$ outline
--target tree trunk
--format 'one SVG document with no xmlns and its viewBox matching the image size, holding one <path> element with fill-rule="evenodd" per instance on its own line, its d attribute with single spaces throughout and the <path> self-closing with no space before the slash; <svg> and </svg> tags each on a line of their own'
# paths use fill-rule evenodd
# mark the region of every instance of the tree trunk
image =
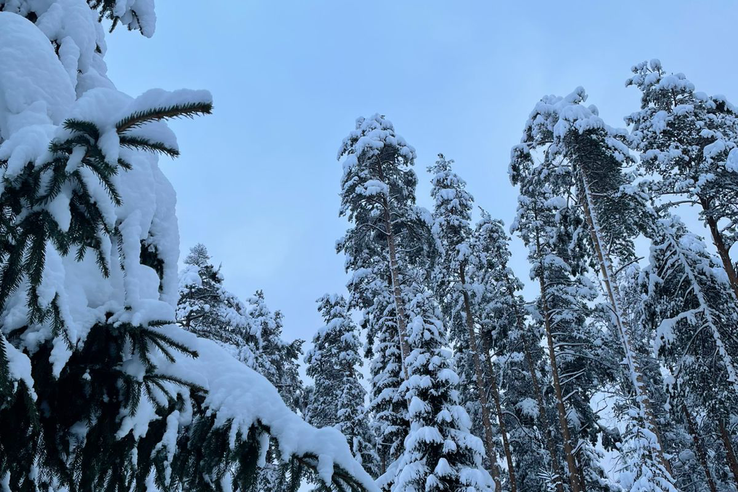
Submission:
<svg viewBox="0 0 738 492">
<path fill-rule="evenodd" d="M 733 449 L 730 433 L 728 431 L 722 418 L 718 418 L 718 422 L 721 438 L 725 451 L 727 460 L 737 487 L 738 487 L 738 460 Z"/>
<path fill-rule="evenodd" d="M 730 257 L 728 248 L 726 246 L 716 220 L 710 214 L 710 207 L 709 202 L 706 198 L 699 197 L 699 201 L 706 218 L 706 221 L 711 234 L 712 239 L 727 275 L 735 296 L 738 301 L 738 277 Z"/>
<path fill-rule="evenodd" d="M 508 293 L 511 299 L 518 329 L 523 337 L 523 351 L 529 370 L 531 378 L 532 390 L 535 395 L 539 410 L 538 415 L 538 423 L 545 437 L 546 445 L 550 456 L 554 474 L 556 475 L 556 488 L 557 492 L 564 492 L 563 475 L 557 455 L 554 442 L 551 436 L 548 420 L 545 416 L 545 409 L 542 390 L 537 377 L 536 368 L 531 355 L 525 335 L 522 335 L 525 330 L 522 314 L 519 309 L 514 293 L 513 289 L 508 279 L 507 285 Z"/>
<path fill-rule="evenodd" d="M 497 456 L 494 447 L 493 437 L 487 397 L 485 389 L 481 364 L 469 297 L 465 287 L 466 282 L 464 266 L 462 265 L 459 270 L 463 296 L 466 322 L 469 336 L 470 349 L 474 363 L 475 374 L 478 396 L 482 412 L 482 419 L 485 437 L 485 446 L 497 492 L 501 492 L 501 481 L 497 461 Z M 516 492 L 516 485 L 512 464 L 512 460 L 506 450 L 511 481 L 511 491 Z M 500 428 L 502 433 L 504 424 L 500 420 Z M 496 386 L 492 391 L 496 397 Z M 503 432 L 503 438 L 506 442 L 506 436 Z"/>
<path fill-rule="evenodd" d="M 667 471 L 671 474 L 671 466 L 664 456 L 663 451 L 663 443 L 658 425 L 654 416 L 650 399 L 646 391 L 642 372 L 637 361 L 634 356 L 620 305 L 618 288 L 610 270 L 610 263 L 609 258 L 604 251 L 600 240 L 596 215 L 592 207 L 591 197 L 587 180 L 585 174 L 581 173 L 582 186 L 581 193 L 581 202 L 593 245 L 596 253 L 604 284 L 613 312 L 616 324 L 629 368 L 636 399 L 642 413 L 645 417 L 647 426 L 650 426 L 656 437 L 659 445 L 658 456 Z"/>
<path fill-rule="evenodd" d="M 481 338 L 482 351 L 487 355 L 485 359 L 489 375 L 489 380 L 490 388 L 493 398 L 498 419 L 500 431 L 503 442 L 503 447 L 508 467 L 508 472 L 510 480 L 510 492 L 517 492 L 517 482 L 513 464 L 512 454 L 507 430 L 502 409 L 499 389 L 493 367 L 491 359 L 489 346 L 483 336 Z"/>
<path fill-rule="evenodd" d="M 399 269 L 396 250 L 396 242 L 394 232 L 392 228 L 391 217 L 387 197 L 382 195 L 383 216 L 389 255 L 389 266 L 392 283 L 393 294 L 395 306 L 398 335 L 401 351 L 401 359 L 405 381 L 409 378 L 408 370 L 406 362 L 410 352 L 406 337 L 406 316 L 401 291 L 399 275 Z M 380 181 L 384 179 L 382 166 L 380 162 L 379 167 L 379 175 Z"/>
<path fill-rule="evenodd" d="M 579 474 L 574 457 L 570 434 L 561 386 L 560 384 L 550 318 L 550 312 L 547 301 L 547 291 L 543 273 L 541 272 L 539 279 L 545 331 L 546 335 L 553 382 L 557 403 L 557 409 L 558 417 L 563 439 L 565 456 L 569 472 L 569 480 L 572 492 L 581 492 L 579 480 Z M 538 246 L 540 252 L 540 243 Z"/>
<path fill-rule="evenodd" d="M 577 451 L 575 455 L 579 472 L 580 484 L 582 492 L 587 492 L 587 488 L 585 474 L 583 468 L 581 457 L 581 451 Z"/>
<path fill-rule="evenodd" d="M 689 432 L 693 440 L 695 450 L 699 461 L 705 473 L 707 483 L 711 492 L 717 492 L 716 485 L 709 467 L 704 447 L 697 431 L 696 424 L 686 404 L 687 403 L 682 403 L 682 408 Z"/>
<path fill-rule="evenodd" d="M 554 442 L 551 436 L 547 419 L 545 417 L 545 407 L 541 388 L 538 379 L 534 363 L 526 341 L 523 348 L 526 361 L 529 367 L 531 378 L 532 389 L 535 394 L 539 409 L 538 415 L 539 424 L 545 437 L 546 443 L 552 464 L 553 470 L 556 476 L 556 488 L 557 492 L 564 492 L 563 479 L 563 475 L 557 455 Z"/>
</svg>

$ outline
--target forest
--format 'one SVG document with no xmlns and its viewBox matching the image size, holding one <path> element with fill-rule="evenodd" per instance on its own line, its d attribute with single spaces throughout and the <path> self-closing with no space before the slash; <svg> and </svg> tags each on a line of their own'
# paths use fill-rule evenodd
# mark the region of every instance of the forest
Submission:
<svg viewBox="0 0 738 492">
<path fill-rule="evenodd" d="M 286 340 L 283 312 L 270 306 L 262 289 L 245 299 L 226 289 L 227 266 L 216 265 L 205 244 L 180 245 L 175 190 L 158 163 L 161 156 L 176 158 L 181 153 L 170 120 L 191 119 L 187 125 L 206 125 L 215 108 L 209 91 L 152 89 L 134 98 L 116 88 L 104 64 L 106 31 L 126 29 L 150 38 L 156 21 L 153 0 L 0 0 L 0 490 L 4 492 L 308 491 L 375 492 L 725 492 L 738 490 L 738 265 L 733 247 L 738 239 L 738 109 L 723 96 L 702 93 L 687 77 L 655 59 L 635 64 L 623 78 L 628 90 L 638 92 L 641 106 L 628 108 L 623 129 L 605 123 L 581 86 L 569 94 L 532 100 L 517 143 L 509 151 L 509 185 L 518 193 L 515 220 L 508 225 L 476 203 L 450 155 L 424 164 L 385 114 L 360 116 L 337 147 L 335 212 L 349 227 L 335 243 L 349 280 L 315 301 L 323 323 L 308 340 Z M 419 166 L 430 173 L 430 209 L 418 205 Z M 524 243 L 529 270 L 513 271 L 511 237 Z M 524 281 L 534 286 L 532 296 L 523 293 Z"/>
</svg>

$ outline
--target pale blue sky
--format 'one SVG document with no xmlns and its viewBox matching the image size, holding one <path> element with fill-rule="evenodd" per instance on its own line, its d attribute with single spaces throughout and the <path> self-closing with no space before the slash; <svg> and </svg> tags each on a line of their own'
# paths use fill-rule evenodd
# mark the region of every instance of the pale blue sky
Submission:
<svg viewBox="0 0 738 492">
<path fill-rule="evenodd" d="M 222 262 L 227 288 L 244 297 L 261 287 L 271 307 L 281 309 L 286 315 L 286 337 L 310 339 L 320 321 L 313 301 L 325 292 L 344 291 L 343 259 L 333 251 L 347 224 L 338 218 L 340 166 L 335 153 L 357 116 L 380 112 L 394 122 L 397 132 L 418 150 L 419 204 L 430 206 L 428 176 L 425 171 L 439 151 L 454 159 L 477 202 L 510 225 L 517 196 L 507 177 L 508 156 L 534 103 L 544 94 L 566 94 L 582 84 L 609 124 L 621 127 L 622 117 L 638 108 L 638 91 L 624 88 L 631 64 L 658 56 L 667 70 L 684 72 L 701 90 L 738 100 L 736 23 L 738 3 L 731 1 L 695 2 L 661 1 L 498 2 L 488 1 L 385 1 L 309 0 L 291 1 L 159 0 L 157 33 L 151 40 L 121 30 L 108 37 L 108 64 L 111 77 L 121 89 L 135 96 L 152 87 L 208 89 L 214 94 L 215 114 L 201 119 L 174 123 L 183 157 L 161 165 L 177 191 L 182 254 L 194 243 L 205 242 L 216 262 Z M 527 279 L 528 269 L 521 243 L 514 242 L 514 267 L 521 278 Z"/>
</svg>

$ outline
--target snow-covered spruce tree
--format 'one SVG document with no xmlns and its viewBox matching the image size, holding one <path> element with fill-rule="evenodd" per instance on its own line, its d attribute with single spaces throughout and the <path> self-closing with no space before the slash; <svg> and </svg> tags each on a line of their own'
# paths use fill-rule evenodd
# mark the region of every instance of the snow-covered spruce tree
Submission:
<svg viewBox="0 0 738 492">
<path fill-rule="evenodd" d="M 601 384 L 600 375 L 608 365 L 603 344 L 604 334 L 588 323 L 589 310 L 586 301 L 592 301 L 596 296 L 595 287 L 587 280 L 582 248 L 581 220 L 564 198 L 552 193 L 548 178 L 533 166 L 525 149 L 518 147 L 513 151 L 513 182 L 520 186 L 518 211 L 513 228 L 529 248 L 529 260 L 532 266 L 531 276 L 539 281 L 540 294 L 535 307 L 534 319 L 542 324 L 546 335 L 550 368 L 569 481 L 572 491 L 581 491 L 583 482 L 588 490 L 607 486 L 600 479 L 603 474 L 594 460 L 586 460 L 590 455 L 574 451 L 591 446 L 598 428 L 589 403 L 591 397 Z"/>
<path fill-rule="evenodd" d="M 686 202 L 699 207 L 701 218 L 708 229 L 738 303 L 738 274 L 729 254 L 738 237 L 738 111 L 721 95 L 710 96 L 696 91 L 694 85 L 682 74 L 667 74 L 658 60 L 653 60 L 649 63 L 643 62 L 631 68 L 634 74 L 625 84 L 635 86 L 642 92 L 641 109 L 626 118 L 626 122 L 633 125 L 632 145 L 641 152 L 640 166 L 647 173 L 655 177 L 654 186 L 664 205 L 674 205 Z"/>
<path fill-rule="evenodd" d="M 598 266 L 605 294 L 610 304 L 612 319 L 622 346 L 635 399 L 640 408 L 639 414 L 646 417 L 644 425 L 649 426 L 660 442 L 660 432 L 639 361 L 630 340 L 629 328 L 626 324 L 616 276 L 620 266 L 634 261 L 633 237 L 638 233 L 643 215 L 638 209 L 638 203 L 621 188 L 629 182 L 622 169 L 631 162 L 628 148 L 623 142 L 627 136 L 625 130 L 617 130 L 605 125 L 594 106 L 585 107 L 586 92 L 580 87 L 566 97 L 546 96 L 536 105 L 526 124 L 521 144 L 516 148 L 512 167 L 514 175 L 517 168 L 537 167 L 557 195 L 569 199 L 582 219 L 589 234 L 592 262 Z M 662 452 L 663 444 L 656 452 L 668 470 L 669 464 Z M 541 154 L 541 164 L 533 164 L 532 153 Z"/>
<path fill-rule="evenodd" d="M 135 99 L 116 90 L 105 74 L 105 43 L 99 13 L 147 34 L 153 32 L 153 2 L 139 0 L 133 9 L 125 2 L 70 0 L 20 0 L 0 2 L 0 311 L 0 481 L 6 490 L 246 490 L 253 481 L 265 436 L 274 435 L 284 458 L 295 457 L 319 472 L 324 481 L 347 490 L 375 489 L 371 480 L 352 457 L 341 433 L 311 428 L 285 407 L 273 387 L 214 343 L 197 338 L 175 326 L 178 242 L 173 190 L 157 166 L 156 153 L 178 155 L 176 139 L 165 123 L 166 119 L 208 113 L 212 109 L 210 94 L 200 91 L 150 91 Z"/>
<path fill-rule="evenodd" d="M 247 312 L 252 333 L 259 333 L 260 344 L 253 363 L 253 369 L 265 377 L 276 389 L 289 409 L 304 416 L 305 394 L 299 371 L 299 360 L 302 354 L 302 340 L 287 342 L 282 338 L 283 316 L 280 311 L 272 312 L 268 306 L 263 292 L 259 289 L 247 302 Z M 258 474 L 256 490 L 270 490 L 276 492 L 292 491 L 299 487 L 308 472 L 299 460 L 291 459 L 285 460 L 279 453 L 279 443 L 272 439 L 269 450 Z"/>
<path fill-rule="evenodd" d="M 432 294 L 419 283 L 406 287 L 408 299 L 407 310 L 410 320 L 408 327 L 408 341 L 412 350 L 407 360 L 410 377 L 402 383 L 401 392 L 409 403 L 408 412 L 411 428 L 405 440 L 404 451 L 398 462 L 392 492 L 410 492 L 425 491 L 462 492 L 495 491 L 493 480 L 483 467 L 484 444 L 469 432 L 471 423 L 467 413 L 458 401 L 458 377 L 453 369 L 441 318 L 441 314 Z"/>
<path fill-rule="evenodd" d="M 737 364 L 738 345 L 731 331 L 738 321 L 738 306 L 734 301 L 728 279 L 723 270 L 714 260 L 699 237 L 688 232 L 683 224 L 676 217 L 669 216 L 654 222 L 650 264 L 642 280 L 646 293 L 645 318 L 656 334 L 654 348 L 662 357 L 674 377 L 674 393 L 680 396 L 674 403 L 676 410 L 684 413 L 688 426 L 694 427 L 692 413 L 706 413 L 723 428 L 735 412 L 738 383 Z M 730 461 L 732 446 L 728 439 L 726 452 Z M 706 468 L 706 478 L 710 480 L 710 472 Z M 687 403 L 697 405 L 689 409 Z"/>
<path fill-rule="evenodd" d="M 245 304 L 224 288 L 222 272 L 212 264 L 206 246 L 197 243 L 190 251 L 184 262 L 184 266 L 179 276 L 179 298 L 176 311 L 177 323 L 185 329 L 201 337 L 210 339 L 220 343 L 251 368 L 255 368 L 256 358 L 261 349 L 261 339 L 260 326 L 251 322 Z"/>
<path fill-rule="evenodd" d="M 648 302 L 646 298 L 644 283 L 644 271 L 636 262 L 623 268 L 618 275 L 618 289 L 621 295 L 624 318 L 629 329 L 631 345 L 641 363 L 644 378 L 648 383 L 650 396 L 653 408 L 664 409 L 658 417 L 661 425 L 661 444 L 663 452 L 669 457 L 670 473 L 674 487 L 678 490 L 706 491 L 707 482 L 702 479 L 704 471 L 695 460 L 694 440 L 685 421 L 682 409 L 675 405 L 675 386 L 667 383 L 670 377 L 662 359 L 655 356 L 653 348 L 654 330 L 650 323 L 645 321 Z M 629 441 L 639 439 L 638 434 L 646 434 L 633 419 L 640 419 L 639 409 L 635 401 L 628 398 L 632 386 L 627 377 L 622 377 L 619 382 L 620 389 L 614 388 L 615 393 L 611 397 L 613 413 L 625 427 L 626 432 L 612 434 L 611 446 L 620 451 L 619 464 L 628 468 L 632 471 L 642 468 L 632 463 L 634 443 Z M 609 311 L 597 311 L 605 324 L 610 318 Z M 658 476 L 661 472 L 661 466 L 657 466 L 649 475 Z M 658 460 L 649 459 L 649 464 L 658 464 Z M 619 478 L 635 479 L 633 475 L 627 475 Z M 634 199 L 642 199 L 641 194 L 634 194 Z M 645 449 L 641 449 L 639 453 L 646 453 Z M 648 207 L 644 207 L 645 213 L 648 213 Z"/>
<path fill-rule="evenodd" d="M 552 484 L 558 492 L 564 492 L 564 480 L 555 443 L 559 435 L 551 424 L 547 410 L 554 409 L 543 392 L 542 380 L 549 382 L 545 375 L 548 371 L 540 372 L 539 367 L 543 366 L 542 333 L 537 328 L 526 323 L 526 307 L 519 293 L 524 287 L 509 266 L 511 256 L 508 237 L 500 220 L 493 219 L 488 212 L 482 210 L 480 219 L 476 225 L 470 242 L 471 254 L 477 283 L 488 287 L 483 289 L 475 289 L 475 295 L 482 297 L 477 303 L 481 308 L 479 321 L 483 337 L 491 339 L 488 345 L 500 353 L 500 372 L 505 374 L 504 389 L 506 398 L 510 403 L 517 418 L 516 425 L 510 429 L 511 452 L 517 465 L 519 485 L 522 490 L 543 490 Z"/>
<path fill-rule="evenodd" d="M 345 435 L 354 455 L 367 470 L 378 476 L 378 461 L 364 403 L 366 392 L 361 383 L 361 376 L 358 369 L 362 363 L 358 328 L 351 318 L 346 299 L 342 296 L 335 294 L 322 296 L 318 301 L 318 309 L 326 324 L 313 336 L 313 346 L 306 355 L 307 373 L 314 381 L 314 389 L 305 412 L 307 421 L 317 427 L 334 426 Z"/>
<path fill-rule="evenodd" d="M 492 426 L 491 406 L 487 400 L 487 383 L 493 400 L 508 468 L 509 488 L 512 492 L 517 490 L 514 467 L 495 373 L 489 365 L 486 375 L 484 365 L 489 361 L 489 350 L 484 339 L 478 340 L 477 327 L 479 311 L 478 299 L 485 296 L 475 295 L 474 288 L 492 288 L 491 285 L 477 282 L 469 276 L 469 263 L 475 261 L 471 257 L 470 241 L 472 236 L 471 217 L 473 198 L 465 189 L 466 183 L 452 169 L 453 161 L 439 154 L 436 164 L 428 169 L 432 176 L 431 195 L 435 203 L 433 214 L 433 234 L 439 244 L 441 255 L 434 272 L 434 286 L 449 326 L 457 326 L 450 331 L 455 350 L 461 357 L 457 366 L 459 371 L 468 375 L 469 383 L 477 391 L 469 391 L 478 400 L 487 457 L 497 488 L 501 488 L 500 473 L 498 469 L 495 436 Z"/>
<path fill-rule="evenodd" d="M 302 381 L 299 374 L 299 360 L 302 354 L 302 348 L 303 340 L 298 339 L 288 343 L 282 338 L 283 324 L 283 314 L 279 311 L 272 312 L 267 305 L 263 291 L 259 290 L 248 301 L 248 315 L 253 326 L 252 331 L 260 335 L 261 343 L 253 368 L 265 377 L 275 386 L 289 408 L 295 411 L 299 410 L 304 400 Z"/>
</svg>

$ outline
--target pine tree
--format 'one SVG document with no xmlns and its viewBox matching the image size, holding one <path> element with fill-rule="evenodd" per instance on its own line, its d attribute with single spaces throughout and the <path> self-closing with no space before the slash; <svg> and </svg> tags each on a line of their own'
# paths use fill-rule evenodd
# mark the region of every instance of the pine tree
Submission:
<svg viewBox="0 0 738 492">
<path fill-rule="evenodd" d="M 415 207 L 415 190 L 417 178 L 412 168 L 415 157 L 415 150 L 395 133 L 393 125 L 380 114 L 367 119 L 358 118 L 355 129 L 343 142 L 337 157 L 344 158 L 343 168 L 340 215 L 348 218 L 352 226 L 337 244 L 337 251 L 346 254 L 346 269 L 353 274 L 348 286 L 350 294 L 349 304 L 363 311 L 362 324 L 367 330 L 371 378 L 370 412 L 373 416 L 383 477 L 378 481 L 382 487 L 389 487 L 394 477 L 392 466 L 400 455 L 407 430 L 407 406 L 399 392 L 400 384 L 409 377 L 405 361 L 410 352 L 406 337 L 407 319 L 404 294 L 412 266 L 427 263 L 432 245 L 427 211 Z"/>
<path fill-rule="evenodd" d="M 508 238 L 501 221 L 493 219 L 488 212 L 482 210 L 481 219 L 477 222 L 470 245 L 477 284 L 487 286 L 483 289 L 473 289 L 482 298 L 477 301 L 481 308 L 479 316 L 482 334 L 496 353 L 501 353 L 499 372 L 505 374 L 504 390 L 505 396 L 513 408 L 506 411 L 516 414 L 518 426 L 510 430 L 512 452 L 517 467 L 521 490 L 540 490 L 546 487 L 541 481 L 553 485 L 558 492 L 563 492 L 563 476 L 555 443 L 559 437 L 552 428 L 547 410 L 554 409 L 543 392 L 542 380 L 547 381 L 546 376 L 539 369 L 543 363 L 544 354 L 541 348 L 542 332 L 525 322 L 526 308 L 519 292 L 524 287 L 508 265 L 511 257 Z"/>
<path fill-rule="evenodd" d="M 642 225 L 638 202 L 632 199 L 623 187 L 629 183 L 622 169 L 632 161 L 624 141 L 627 136 L 625 131 L 611 128 L 605 125 L 594 106 L 584 107 L 587 96 L 581 87 L 563 98 L 548 95 L 537 104 L 526 125 L 522 142 L 515 150 L 512 166 L 514 180 L 520 181 L 528 168 L 536 169 L 546 179 L 556 194 L 571 201 L 586 227 L 592 252 L 591 258 L 600 271 L 604 293 L 610 303 L 612 322 L 620 339 L 636 404 L 640 407 L 639 413 L 649 421 L 645 424 L 656 436 L 661 448 L 655 451 L 661 458 L 668 471 L 670 465 L 663 454 L 659 426 L 654 414 L 646 380 L 630 337 L 631 327 L 627 326 L 618 285 L 617 274 L 620 265 L 626 265 L 634 260 L 634 239 Z M 532 153 L 542 153 L 541 165 L 533 165 Z"/>
<path fill-rule="evenodd" d="M 738 302 L 738 276 L 729 251 L 738 239 L 738 128 L 738 112 L 723 96 L 710 96 L 696 91 L 694 85 L 682 74 L 666 74 L 659 60 L 636 64 L 632 69 L 634 75 L 625 83 L 636 87 L 642 92 L 641 109 L 627 117 L 626 121 L 633 125 L 632 145 L 641 151 L 640 167 L 649 175 L 658 177 L 653 184 L 659 197 L 669 200 L 676 195 L 676 200 L 661 204 L 671 206 L 686 202 L 699 207 L 701 219 L 709 231 L 735 295 L 734 302 Z"/>
<path fill-rule="evenodd" d="M 314 387 L 306 412 L 306 420 L 317 427 L 333 426 L 344 434 L 354 454 L 367 470 L 376 475 L 378 470 L 378 459 L 369 427 L 364 403 L 366 392 L 361 383 L 361 376 L 358 370 L 361 363 L 359 332 L 347 309 L 348 305 L 344 297 L 339 295 L 326 295 L 318 299 L 318 308 L 326 325 L 318 331 L 313 338 L 313 346 L 306 355 L 307 373 L 314 381 Z"/>
<path fill-rule="evenodd" d="M 206 91 L 150 91 L 134 99 L 116 90 L 104 73 L 104 32 L 98 22 L 100 13 L 145 34 L 153 33 L 153 2 L 139 1 L 134 8 L 110 1 L 90 2 L 75 0 L 39 2 L 23 1 L 0 2 L 0 100 L 13 99 L 14 105 L 0 105 L 0 427 L 0 481 L 7 490 L 186 490 L 246 489 L 253 484 L 265 436 L 274 435 L 283 455 L 317 471 L 324 482 L 346 490 L 375 489 L 370 479 L 349 454 L 343 437 L 313 429 L 288 410 L 268 383 L 215 344 L 176 327 L 178 237 L 173 189 L 158 168 L 156 153 L 178 156 L 175 138 L 165 120 L 211 113 L 211 96 Z M 296 434 L 310 445 L 297 448 L 285 435 Z"/>
<path fill-rule="evenodd" d="M 488 383 L 493 400 L 508 467 L 509 487 L 512 492 L 517 490 L 514 467 L 495 374 L 488 362 L 489 350 L 484 339 L 478 340 L 477 329 L 479 308 L 473 288 L 480 285 L 482 289 L 492 287 L 476 281 L 469 274 L 469 263 L 474 261 L 470 247 L 472 229 L 470 224 L 474 198 L 465 190 L 466 183 L 452 171 L 453 161 L 447 160 L 439 153 L 438 160 L 428 171 L 433 175 L 431 195 L 435 202 L 433 232 L 443 254 L 435 272 L 437 294 L 442 300 L 447 321 L 460 325 L 453 332 L 456 352 L 465 357 L 459 369 L 470 375 L 469 382 L 476 385 L 475 397 L 479 403 L 486 453 L 497 487 L 501 487 L 492 425 L 490 405 L 487 400 L 487 387 Z"/>
<path fill-rule="evenodd" d="M 482 441 L 470 434 L 469 429 L 471 423 L 465 410 L 458 403 L 458 377 L 452 367 L 450 353 L 444 348 L 447 344 L 440 312 L 430 292 L 417 285 L 413 288 L 408 288 L 406 292 L 415 291 L 407 306 L 411 321 L 408 327 L 408 338 L 412 351 L 407 360 L 410 376 L 403 384 L 401 390 L 409 403 L 408 415 L 411 425 L 397 468 L 397 475 L 392 488 L 392 492 L 433 491 L 456 492 L 493 491 L 494 487 L 492 479 L 482 467 L 484 448 Z"/>
<path fill-rule="evenodd" d="M 654 350 L 661 355 L 674 378 L 674 395 L 678 396 L 673 404 L 677 410 L 682 412 L 693 437 L 697 454 L 703 448 L 701 436 L 692 432 L 696 426 L 691 414 L 700 408 L 718 422 L 729 421 L 736 403 L 738 378 L 735 355 L 738 349 L 731 330 L 738 320 L 738 311 L 732 297 L 729 281 L 707 250 L 700 238 L 687 232 L 686 228 L 676 217 L 668 216 L 654 222 L 650 264 L 642 281 L 647 294 L 644 317 L 655 333 Z M 712 481 L 711 473 L 703 462 L 708 483 Z"/>
<path fill-rule="evenodd" d="M 602 474 L 598 463 L 590 461 L 577 466 L 577 457 L 582 461 L 587 457 L 574 451 L 582 446 L 591 447 L 591 441 L 598 431 L 588 402 L 599 385 L 598 371 L 604 374 L 609 366 L 605 352 L 596 350 L 603 345 L 605 333 L 588 323 L 589 309 L 585 301 L 592 301 L 596 296 L 596 289 L 586 277 L 586 265 L 583 260 L 582 234 L 578 234 L 582 221 L 562 197 L 555 195 L 548 184 L 527 159 L 527 153 L 523 151 L 517 157 L 522 159 L 515 162 L 513 179 L 520 187 L 518 213 L 513 228 L 529 248 L 529 260 L 532 265 L 531 275 L 539 281 L 540 293 L 533 319 L 542 324 L 546 335 L 549 363 L 555 395 L 556 406 L 571 490 L 580 491 L 584 482 L 587 489 L 606 485 L 599 478 Z M 578 442 L 574 439 L 580 432 L 583 439 Z M 593 361 L 600 361 L 601 365 L 593 365 Z"/>
<path fill-rule="evenodd" d="M 341 184 L 341 204 L 340 215 L 347 218 L 353 224 L 339 244 L 339 251 L 347 255 L 347 268 L 354 271 L 367 267 L 366 262 L 376 258 L 387 258 L 386 268 L 391 279 L 397 331 L 403 360 L 409 355 L 409 347 L 405 338 L 406 317 L 402 300 L 403 274 L 413 257 L 422 256 L 423 242 L 427 237 L 428 220 L 414 207 L 417 178 L 412 168 L 415 157 L 415 150 L 396 134 L 393 125 L 381 115 L 376 114 L 368 119 L 358 118 L 356 128 L 343 142 L 338 154 L 339 159 L 344 157 Z M 409 244 L 416 245 L 414 253 L 406 250 Z M 403 373 L 407 379 L 407 368 L 403 361 Z"/>
</svg>

